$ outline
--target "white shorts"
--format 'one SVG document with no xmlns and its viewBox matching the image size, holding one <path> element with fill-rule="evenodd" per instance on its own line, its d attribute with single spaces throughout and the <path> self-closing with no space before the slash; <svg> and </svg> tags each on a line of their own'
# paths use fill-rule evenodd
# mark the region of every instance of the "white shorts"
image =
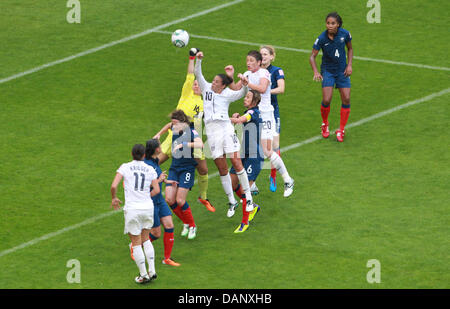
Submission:
<svg viewBox="0 0 450 309">
<path fill-rule="evenodd" d="M 214 160 L 226 154 L 234 153 L 235 152 L 239 152 L 240 148 L 240 143 L 233 126 L 231 122 L 225 121 L 214 121 L 209 123 L 205 126 L 206 130 L 207 140 L 206 142 L 209 146 L 211 156 Z"/>
<path fill-rule="evenodd" d="M 134 209 L 124 210 L 125 225 L 124 230 L 124 234 L 141 235 L 142 229 L 151 229 L 153 225 L 154 217 L 154 211 L 153 206 L 151 209 L 147 209 L 143 210 L 139 209 Z"/>
<path fill-rule="evenodd" d="M 272 140 L 273 140 L 273 137 L 279 135 L 276 131 L 276 124 L 273 111 L 264 111 L 266 112 L 261 111 L 260 113 L 263 127 L 261 131 L 261 139 Z"/>
</svg>

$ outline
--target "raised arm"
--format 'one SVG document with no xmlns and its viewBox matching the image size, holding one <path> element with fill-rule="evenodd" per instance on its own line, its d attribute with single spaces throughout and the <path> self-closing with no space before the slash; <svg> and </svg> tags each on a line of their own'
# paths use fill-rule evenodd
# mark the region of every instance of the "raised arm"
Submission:
<svg viewBox="0 0 450 309">
<path fill-rule="evenodd" d="M 161 136 L 162 135 L 166 133 L 171 127 L 172 123 L 170 122 L 166 124 L 153 138 L 155 138 L 159 140 Z"/>
<path fill-rule="evenodd" d="M 204 58 L 203 52 L 199 51 L 196 56 L 197 58 L 197 59 L 194 70 L 194 73 L 199 84 L 199 86 L 202 91 L 206 88 L 208 83 L 205 79 L 202 73 L 202 69 L 201 65 L 203 56 Z"/>
<path fill-rule="evenodd" d="M 240 79 L 236 84 L 234 78 L 234 73 L 235 71 L 233 66 L 231 65 L 229 65 L 225 67 L 225 71 L 228 77 L 229 76 L 233 81 L 228 87 L 233 90 L 239 90 L 243 87 L 242 82 Z"/>
</svg>

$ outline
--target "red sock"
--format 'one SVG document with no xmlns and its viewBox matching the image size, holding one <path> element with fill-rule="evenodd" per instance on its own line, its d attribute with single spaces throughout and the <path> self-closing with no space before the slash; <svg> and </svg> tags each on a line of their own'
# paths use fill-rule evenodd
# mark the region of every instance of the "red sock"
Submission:
<svg viewBox="0 0 450 309">
<path fill-rule="evenodd" d="M 237 188 L 234 190 L 236 194 L 239 198 L 244 199 L 245 197 L 245 193 L 244 193 L 240 184 L 238 184 Z"/>
<path fill-rule="evenodd" d="M 343 131 L 348 120 L 350 112 L 350 104 L 346 105 L 343 104 L 341 108 L 340 114 L 341 118 L 340 119 L 340 130 L 342 130 Z"/>
<path fill-rule="evenodd" d="M 246 199 L 243 199 L 242 207 L 243 211 L 243 215 L 242 222 L 243 223 L 247 225 L 249 224 L 248 219 L 249 221 L 249 216 L 250 212 L 247 212 L 246 209 Z"/>
<path fill-rule="evenodd" d="M 328 124 L 328 117 L 330 110 L 330 105 L 326 106 L 322 105 L 324 104 L 322 102 L 321 109 L 321 114 L 323 121 L 323 123 Z"/>
<path fill-rule="evenodd" d="M 276 167 L 275 169 L 272 165 L 271 172 L 271 177 L 274 179 L 276 179 L 276 174 L 277 172 Z M 281 157 L 280 149 L 279 149 L 275 152 Z"/>
<path fill-rule="evenodd" d="M 185 210 L 183 210 L 183 215 L 187 225 L 188 223 L 189 225 L 189 227 L 194 227 L 196 226 L 194 220 L 190 207 L 189 207 Z"/>
<path fill-rule="evenodd" d="M 174 208 L 172 208 L 173 211 L 181 221 L 185 224 L 187 224 L 187 221 L 186 223 L 184 217 L 181 207 L 177 206 Z"/>
<path fill-rule="evenodd" d="M 172 232 L 164 232 L 163 240 L 164 244 L 164 255 L 165 259 L 167 259 L 171 257 L 171 254 L 174 242 L 174 233 Z"/>
</svg>

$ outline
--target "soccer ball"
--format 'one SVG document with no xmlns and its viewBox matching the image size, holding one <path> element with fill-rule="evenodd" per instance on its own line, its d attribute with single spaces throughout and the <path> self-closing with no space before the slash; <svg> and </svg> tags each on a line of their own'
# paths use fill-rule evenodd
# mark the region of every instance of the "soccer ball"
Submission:
<svg viewBox="0 0 450 309">
<path fill-rule="evenodd" d="M 189 41 L 189 35 L 187 31 L 181 29 L 177 29 L 179 30 L 174 31 L 171 38 L 172 43 L 177 47 L 181 48 L 187 45 Z"/>
</svg>

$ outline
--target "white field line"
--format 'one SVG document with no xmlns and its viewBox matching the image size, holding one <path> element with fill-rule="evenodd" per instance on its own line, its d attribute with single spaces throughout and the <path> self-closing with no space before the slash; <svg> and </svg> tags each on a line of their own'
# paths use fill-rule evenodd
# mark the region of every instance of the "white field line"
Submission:
<svg viewBox="0 0 450 309">
<path fill-rule="evenodd" d="M 79 223 L 45 235 L 9 249 L 0 252 L 0 257 L 7 255 L 16 251 L 30 246 L 62 234 L 64 233 L 78 228 L 95 222 L 99 220 L 121 212 L 122 211 L 110 211 L 96 216 L 95 216 Z M 429 101 L 433 99 L 444 95 L 450 93 L 450 87 L 439 92 L 434 93 L 419 99 L 414 100 L 387 110 L 381 112 L 355 122 L 347 125 L 347 128 L 356 127 L 400 110 L 417 104 Z M 318 135 L 303 141 L 281 148 L 281 151 L 284 152 L 303 146 L 321 139 L 321 135 Z M 216 177 L 220 174 L 217 172 L 209 175 L 209 179 Z"/>
<path fill-rule="evenodd" d="M 354 56 L 353 58 L 359 60 L 377 62 L 397 65 L 410 66 L 415 67 L 435 70 L 450 71 L 450 68 L 446 67 L 433 66 L 420 64 L 411 63 L 381 59 L 370 58 L 366 57 Z M 189 33 L 190 37 L 202 39 L 212 40 L 224 42 L 244 45 L 255 46 L 259 46 L 267 44 L 267 42 L 263 44 L 264 43 L 257 43 L 237 40 L 227 39 L 200 35 L 190 34 Z M 312 48 L 308 50 L 288 47 L 272 45 L 277 49 L 297 52 L 311 54 Z M 153 32 L 157 33 L 166 34 L 171 34 L 171 32 L 158 30 Z M 322 54 L 322 52 L 319 53 Z"/>
<path fill-rule="evenodd" d="M 94 53 L 101 50 L 144 36 L 154 32 L 179 23 L 201 16 L 208 14 L 244 1 L 246 0 L 237 0 L 232 2 L 227 3 L 193 14 L 186 17 L 169 22 L 144 31 L 130 36 L 125 37 L 121 39 L 114 41 L 108 43 L 73 55 L 68 57 L 44 64 L 26 71 L 19 73 L 13 75 L 2 79 L 0 79 L 0 84 L 28 75 L 59 64 L 70 61 L 77 58 L 90 54 Z"/>
</svg>

